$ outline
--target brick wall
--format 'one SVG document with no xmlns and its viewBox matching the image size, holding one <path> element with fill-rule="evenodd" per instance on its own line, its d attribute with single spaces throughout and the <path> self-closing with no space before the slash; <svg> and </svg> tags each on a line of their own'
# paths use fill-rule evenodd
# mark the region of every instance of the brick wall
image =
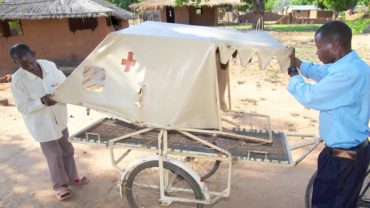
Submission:
<svg viewBox="0 0 370 208">
<path fill-rule="evenodd" d="M 189 24 L 189 11 L 188 7 L 175 7 L 175 21 L 176 23 L 185 24 Z"/>
<path fill-rule="evenodd" d="M 217 16 L 216 7 L 209 7 L 203 6 L 202 8 L 201 6 L 202 12 L 201 14 L 196 14 L 196 8 L 194 7 L 189 7 L 189 24 L 192 25 L 214 26 L 218 25 L 217 24 Z"/>
<path fill-rule="evenodd" d="M 175 17 L 175 23 L 186 24 L 194 25 L 198 25 L 213 26 L 217 25 L 217 22 L 216 7 L 202 7 L 202 14 L 198 15 L 197 16 L 195 7 L 175 7 L 174 15 Z M 163 22 L 167 22 L 166 10 L 166 6 L 161 9 L 161 21 Z"/>
<path fill-rule="evenodd" d="M 316 18 L 326 18 L 331 19 L 333 16 L 333 11 L 317 11 L 317 15 Z"/>
<path fill-rule="evenodd" d="M 293 15 L 297 18 L 309 18 L 310 16 L 310 11 L 308 10 L 295 10 L 294 12 L 293 10 Z"/>
<path fill-rule="evenodd" d="M 55 19 L 33 20 L 22 20 L 23 35 L 19 36 L 14 36 L 6 38 L 0 36 L 0 45 L 2 49 L 0 52 L 0 76 L 4 75 L 4 74 L 13 72 L 17 67 L 9 57 L 8 52 L 9 47 L 18 42 L 24 42 L 34 49 L 38 58 L 47 59 L 54 61 L 60 66 L 74 66 L 80 63 L 104 38 L 108 33 L 113 31 L 112 26 L 107 26 L 105 17 L 100 17 L 98 20 L 98 26 L 94 31 L 90 30 L 78 30 L 75 32 L 71 32 L 69 28 L 68 19 Z M 128 27 L 128 21 L 121 21 L 121 28 Z"/>
<path fill-rule="evenodd" d="M 189 14 L 188 7 L 175 7 L 174 9 L 175 23 L 185 24 L 189 24 Z M 161 10 L 161 22 L 167 22 L 166 9 L 166 7 L 163 7 Z"/>
</svg>

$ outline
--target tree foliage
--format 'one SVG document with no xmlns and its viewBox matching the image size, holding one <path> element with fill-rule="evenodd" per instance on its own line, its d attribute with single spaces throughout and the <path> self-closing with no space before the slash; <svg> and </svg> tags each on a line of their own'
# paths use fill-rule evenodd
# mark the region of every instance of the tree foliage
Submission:
<svg viewBox="0 0 370 208">
<path fill-rule="evenodd" d="M 370 0 L 359 0 L 358 4 L 365 5 L 365 6 L 369 6 L 370 4 Z"/>
<path fill-rule="evenodd" d="M 328 9 L 332 9 L 338 12 L 347 10 L 352 8 L 357 5 L 358 0 L 318 0 L 318 3 L 322 3 L 323 6 Z"/>
<path fill-rule="evenodd" d="M 265 8 L 266 6 L 266 11 L 276 12 L 280 12 L 284 10 L 282 9 L 290 4 L 290 0 L 267 0 L 266 4 Z"/>
<path fill-rule="evenodd" d="M 126 10 L 130 10 L 131 11 L 130 7 L 129 9 L 129 5 L 131 5 L 131 4 L 139 2 L 139 0 L 105 0 L 116 5 L 119 7 L 120 7 Z"/>
<path fill-rule="evenodd" d="M 188 5 L 199 6 L 199 5 L 201 2 L 201 0 L 175 0 L 175 4 L 178 5 Z"/>
<path fill-rule="evenodd" d="M 273 11 L 274 8 L 278 1 L 279 0 L 269 0 L 265 3 L 265 7 L 266 11 Z"/>
<path fill-rule="evenodd" d="M 315 4 L 315 0 L 292 0 L 291 3 L 291 5 L 311 5 Z"/>
</svg>

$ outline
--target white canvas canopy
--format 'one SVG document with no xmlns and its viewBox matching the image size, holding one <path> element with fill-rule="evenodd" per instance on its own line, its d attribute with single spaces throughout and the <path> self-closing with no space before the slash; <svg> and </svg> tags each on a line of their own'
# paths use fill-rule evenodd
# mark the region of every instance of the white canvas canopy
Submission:
<svg viewBox="0 0 370 208">
<path fill-rule="evenodd" d="M 254 54 L 258 55 L 261 69 L 264 69 L 272 58 L 277 57 L 282 70 L 286 70 L 290 62 L 289 55 L 291 51 L 275 40 L 267 32 L 240 32 L 226 29 L 155 22 L 147 22 L 116 32 L 110 33 L 96 48 L 74 71 L 56 92 L 55 97 L 58 101 L 88 107 L 109 113 L 131 122 L 167 129 L 189 128 L 210 129 L 220 129 L 220 112 L 216 65 L 216 50 L 219 50 L 222 63 L 226 63 L 235 51 L 238 52 L 242 65 L 247 64 Z"/>
</svg>

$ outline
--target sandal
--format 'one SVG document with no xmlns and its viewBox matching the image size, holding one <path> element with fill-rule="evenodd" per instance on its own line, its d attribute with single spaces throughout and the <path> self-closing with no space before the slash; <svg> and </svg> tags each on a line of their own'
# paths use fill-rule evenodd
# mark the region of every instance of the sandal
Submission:
<svg viewBox="0 0 370 208">
<path fill-rule="evenodd" d="M 59 188 L 54 192 L 55 197 L 60 201 L 61 201 L 71 198 L 72 194 L 66 187 L 63 186 Z"/>
<path fill-rule="evenodd" d="M 79 178 L 71 180 L 70 183 L 72 185 L 84 185 L 89 183 L 89 182 L 88 178 L 84 176 L 80 176 Z"/>
</svg>

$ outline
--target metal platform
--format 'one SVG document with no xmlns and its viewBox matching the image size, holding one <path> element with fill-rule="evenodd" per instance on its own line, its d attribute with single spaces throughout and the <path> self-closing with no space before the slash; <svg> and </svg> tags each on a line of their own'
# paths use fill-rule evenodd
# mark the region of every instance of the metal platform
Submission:
<svg viewBox="0 0 370 208">
<path fill-rule="evenodd" d="M 212 136 L 208 134 L 196 133 L 195 135 L 230 152 L 233 158 L 237 159 L 270 163 L 276 163 L 291 164 L 287 142 L 285 135 L 280 132 L 273 132 L 272 137 L 273 141 L 269 144 L 264 144 L 236 139 L 222 136 Z M 77 133 L 70 138 L 71 141 L 77 142 L 107 145 L 110 140 L 126 135 L 144 128 L 118 120 L 106 118 L 93 124 Z M 181 134 L 176 131 L 168 131 L 168 141 L 169 151 L 178 152 L 194 153 L 199 155 L 216 156 L 214 157 L 221 156 L 219 152 L 194 141 Z M 159 130 L 155 130 L 153 131 L 133 136 L 129 138 L 116 142 L 115 146 L 142 148 L 143 149 L 158 149 L 158 136 Z M 269 136 L 267 131 L 246 130 L 238 131 L 234 129 L 229 131 L 241 135 L 251 136 L 268 140 Z"/>
</svg>

